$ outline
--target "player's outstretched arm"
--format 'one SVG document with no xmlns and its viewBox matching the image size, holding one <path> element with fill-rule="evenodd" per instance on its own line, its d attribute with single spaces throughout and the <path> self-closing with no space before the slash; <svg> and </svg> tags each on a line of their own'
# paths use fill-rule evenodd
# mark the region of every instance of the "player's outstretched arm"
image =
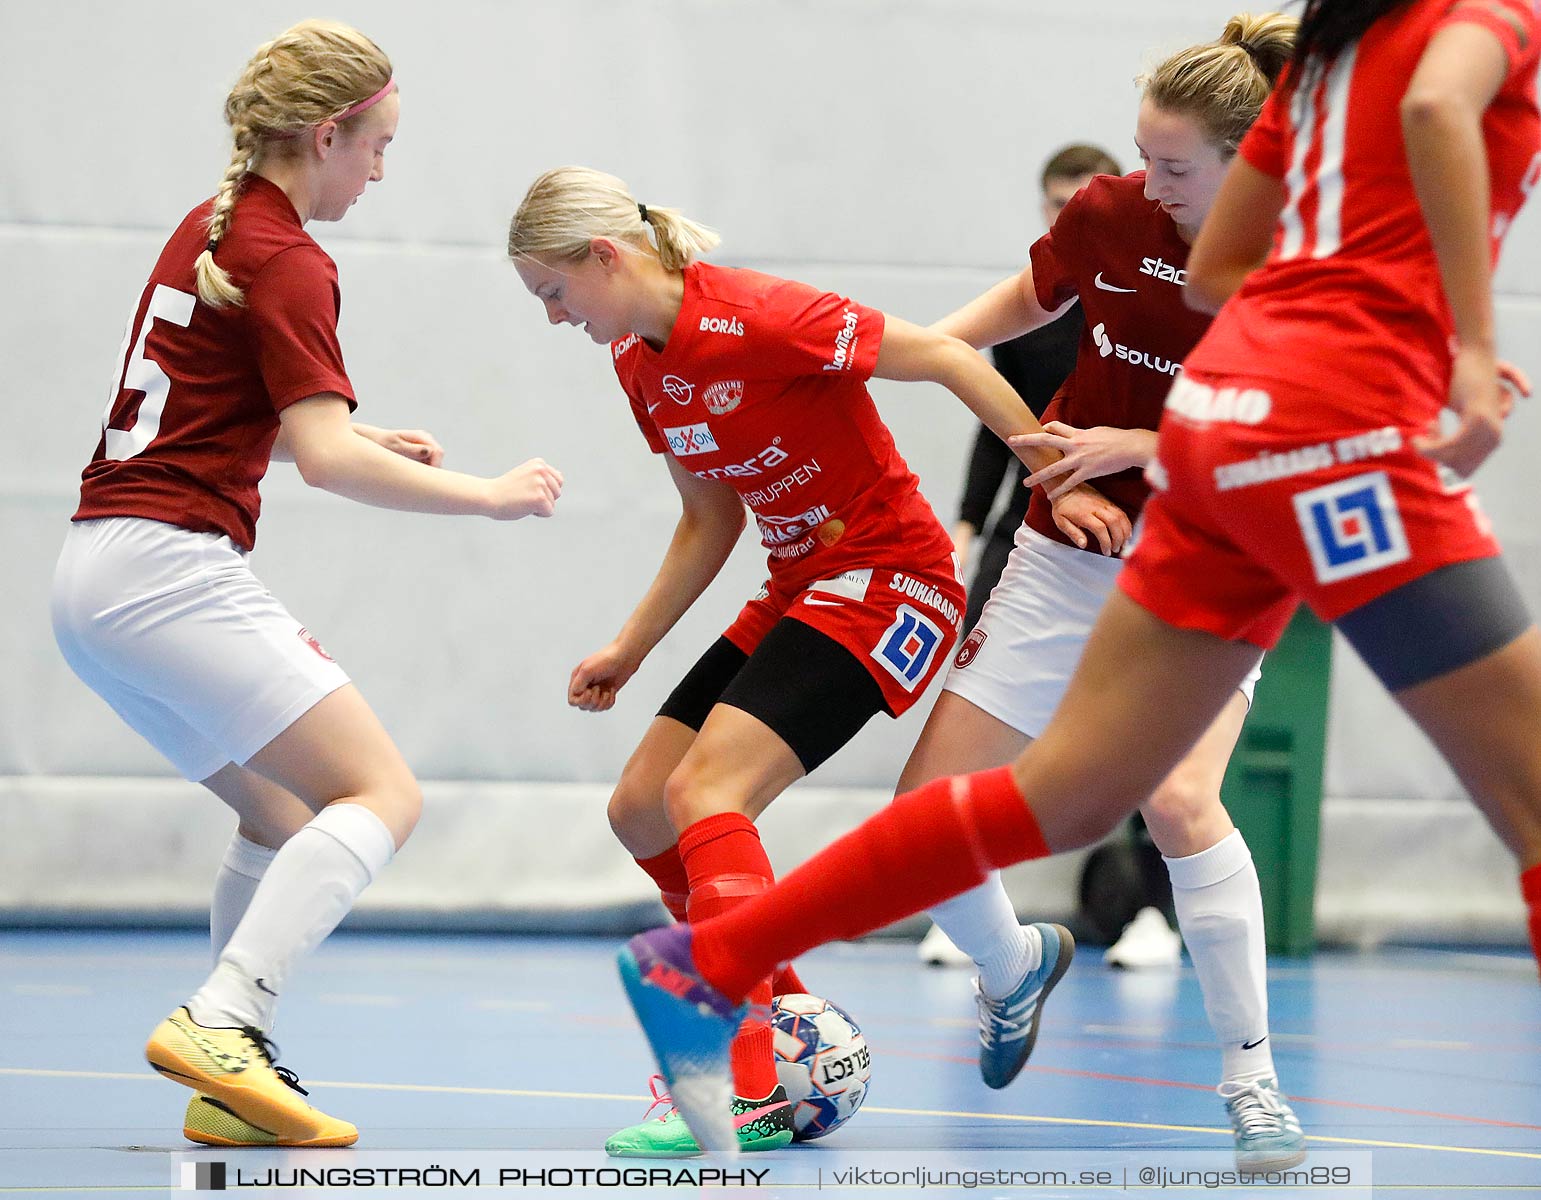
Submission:
<svg viewBox="0 0 1541 1200">
<path fill-rule="evenodd" d="M 1010 440 L 1011 447 L 1040 446 L 1058 451 L 1062 456 L 1058 461 L 1038 470 L 1024 480 L 1024 486 L 1044 486 L 1051 501 L 1089 480 L 1135 467 L 1145 467 L 1155 455 L 1157 437 L 1156 430 L 1100 426 L 1082 429 L 1057 421 L 1050 421 L 1040 434 L 1017 435 Z"/>
<path fill-rule="evenodd" d="M 349 420 L 347 401 L 335 394 L 320 394 L 287 406 L 280 414 L 281 434 L 306 484 L 376 507 L 448 515 L 481 515 L 500 520 L 551 515 L 562 488 L 562 473 L 537 458 L 499 476 L 490 479 L 434 468 L 387 449 L 355 431 Z"/>
<path fill-rule="evenodd" d="M 352 428 L 355 433 L 377 443 L 386 449 L 410 459 L 435 467 L 442 465 L 444 450 L 431 433 L 423 430 L 389 430 L 353 421 Z M 287 432 L 281 428 L 270 453 L 272 461 L 294 462 L 294 455 L 290 446 Z"/>
<path fill-rule="evenodd" d="M 1420 450 L 1464 476 L 1474 472 L 1500 442 L 1506 401 L 1499 384 L 1490 266 L 1488 165 L 1482 131 L 1483 115 L 1507 77 L 1508 60 L 1498 36 L 1477 24 L 1459 23 L 1443 29 L 1430 41 L 1399 107 L 1406 154 L 1412 180 L 1434 248 L 1445 293 L 1455 326 L 1458 349 L 1453 365 L 1449 403 L 1461 421 L 1447 436 L 1435 432 L 1414 442 Z"/>
<path fill-rule="evenodd" d="M 617 694 L 649 654 L 720 572 L 746 523 L 744 503 L 730 485 L 698 478 L 671 456 L 664 458 L 682 500 L 682 515 L 654 580 L 613 641 L 578 664 L 570 676 L 568 703 L 585 711 L 601 712 L 613 707 Z"/>
<path fill-rule="evenodd" d="M 994 346 L 1047 324 L 1075 303 L 1074 298 L 1056 311 L 1045 310 L 1037 300 L 1030 263 L 1019 274 L 1002 281 L 967 304 L 931 325 L 933 331 L 956 338 L 979 350 Z"/>
<path fill-rule="evenodd" d="M 874 369 L 874 377 L 905 381 L 937 382 L 955 394 L 997 436 L 1007 442 L 1016 435 L 1042 432 L 1042 426 L 1015 390 L 979 352 L 958 339 L 886 315 L 883 338 Z M 1086 547 L 1086 530 L 1114 553 L 1124 540 L 1116 534 L 1110 543 L 1098 532 L 1122 522 L 1127 530 L 1127 518 L 1117 506 L 1084 483 L 1075 490 L 1081 494 L 1079 501 L 1066 507 L 1067 519 L 1061 521 L 1056 510 L 1056 521 L 1079 546 Z M 1061 458 L 1059 451 L 1045 447 L 1022 445 L 1012 449 L 1031 470 L 1040 470 Z"/>
<path fill-rule="evenodd" d="M 1181 290 L 1188 306 L 1196 311 L 1216 313 L 1241 286 L 1247 275 L 1264 263 L 1271 247 L 1274 232 L 1286 198 L 1283 183 L 1253 166 L 1239 154 L 1234 157 L 1192 249 L 1187 266 L 1187 286 Z"/>
</svg>

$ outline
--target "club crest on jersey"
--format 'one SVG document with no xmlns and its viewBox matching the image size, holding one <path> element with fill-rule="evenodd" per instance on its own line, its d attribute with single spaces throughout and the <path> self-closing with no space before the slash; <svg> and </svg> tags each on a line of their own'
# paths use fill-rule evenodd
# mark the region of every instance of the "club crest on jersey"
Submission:
<svg viewBox="0 0 1541 1200">
<path fill-rule="evenodd" d="M 309 646 L 317 654 L 328 662 L 336 661 L 325 649 L 316 637 L 309 632 L 308 628 L 302 626 L 298 631 L 298 637 Z"/>
<path fill-rule="evenodd" d="M 661 386 L 666 396 L 679 405 L 688 405 L 691 401 L 695 385 L 676 375 L 670 374 L 664 376 L 661 382 Z"/>
<path fill-rule="evenodd" d="M 1319 582 L 1327 584 L 1373 572 L 1410 559 L 1410 550 L 1387 473 L 1379 471 L 1352 477 L 1293 495 L 1293 505 Z"/>
<path fill-rule="evenodd" d="M 675 456 L 680 458 L 708 452 L 717 452 L 719 448 L 712 431 L 704 422 L 680 427 L 664 428 L 662 431 L 666 439 L 669 449 Z"/>
<path fill-rule="evenodd" d="M 727 380 L 716 382 L 708 386 L 703 393 L 703 400 L 709 412 L 715 415 L 725 415 L 738 407 L 743 399 L 744 384 L 743 380 Z"/>
<path fill-rule="evenodd" d="M 870 656 L 908 692 L 914 692 L 928 676 L 929 669 L 939 647 L 945 643 L 944 635 L 937 625 L 916 609 L 906 604 L 899 604 L 895 618 Z"/>
<path fill-rule="evenodd" d="M 744 336 L 745 328 L 742 322 L 735 317 L 721 318 L 703 316 L 700 321 L 699 329 L 703 332 L 720 333 L 740 337 Z"/>
<path fill-rule="evenodd" d="M 981 628 L 976 627 L 970 633 L 959 648 L 954 661 L 954 667 L 958 669 L 966 668 L 977 656 L 987 638 L 987 632 Z"/>
</svg>

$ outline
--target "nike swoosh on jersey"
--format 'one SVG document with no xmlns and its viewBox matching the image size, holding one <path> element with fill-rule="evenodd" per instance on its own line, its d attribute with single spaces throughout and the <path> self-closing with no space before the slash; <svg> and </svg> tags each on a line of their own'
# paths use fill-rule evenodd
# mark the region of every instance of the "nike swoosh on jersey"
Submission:
<svg viewBox="0 0 1541 1200">
<path fill-rule="evenodd" d="M 844 600 L 830 599 L 823 599 L 810 595 L 804 598 L 804 602 L 809 605 L 834 606 L 842 606 L 846 603 Z"/>
<path fill-rule="evenodd" d="M 661 401 L 647 406 L 646 412 L 651 415 L 653 412 L 661 403 Z"/>
<path fill-rule="evenodd" d="M 1102 272 L 1098 272 L 1094 280 L 1095 285 L 1100 289 L 1118 293 L 1136 293 L 1138 288 L 1124 288 L 1103 282 Z"/>
</svg>

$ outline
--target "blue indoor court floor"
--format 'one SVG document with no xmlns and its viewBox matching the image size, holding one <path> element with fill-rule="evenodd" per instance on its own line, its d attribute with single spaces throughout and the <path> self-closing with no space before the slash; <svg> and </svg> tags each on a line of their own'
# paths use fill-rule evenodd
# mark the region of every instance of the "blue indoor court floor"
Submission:
<svg viewBox="0 0 1541 1200">
<path fill-rule="evenodd" d="M 702 1174 L 670 1189 L 610 1185 L 597 1173 L 530 1183 L 532 1165 L 627 1166 L 595 1152 L 610 1131 L 642 1119 L 652 1061 L 625 1005 L 613 967 L 616 940 L 339 933 L 302 966 L 289 986 L 275 1036 L 319 1107 L 357 1123 L 363 1134 L 356 1151 L 194 1151 L 179 1135 L 186 1092 L 154 1075 L 139 1055 L 146 1033 L 198 984 L 206 970 L 206 940 L 192 932 L 0 932 L 0 1196 L 141 1195 L 176 1187 L 182 1163 L 226 1161 L 232 1188 L 315 1179 L 289 1169 L 388 1160 L 422 1167 L 516 1162 L 523 1195 L 809 1196 L 820 1187 L 853 1195 L 1155 1196 L 1256 1194 L 1258 1187 L 1140 1184 L 1137 1166 L 1203 1160 L 1208 1170 L 1229 1165 L 1230 1133 L 1213 1087 L 1219 1069 L 1192 969 L 1114 973 L 1089 946 L 1049 1002 L 1034 1060 L 1010 1089 L 992 1093 L 976 1077 L 975 1030 L 967 972 L 922 968 L 910 943 L 883 941 L 824 949 L 798 964 L 809 987 L 836 1000 L 862 1024 L 873 1053 L 873 1080 L 865 1108 L 829 1139 L 720 1165 L 766 1171 L 765 1183 L 729 1174 L 724 1187 Z M 1349 1164 L 1353 1185 L 1269 1187 L 1289 1196 L 1359 1195 L 1367 1171 L 1377 1197 L 1541 1196 L 1541 987 L 1529 955 L 1400 949 L 1371 955 L 1330 954 L 1269 964 L 1274 1055 L 1317 1162 Z M 928 1186 L 838 1171 L 915 1165 L 955 1173 Z M 949 1181 L 1004 1165 L 1028 1169 L 1018 1181 L 971 1189 Z M 1116 1183 L 1082 1182 L 1082 1170 L 1106 1168 Z M 1056 1183 L 1045 1165 L 1068 1170 L 1076 1185 Z"/>
</svg>

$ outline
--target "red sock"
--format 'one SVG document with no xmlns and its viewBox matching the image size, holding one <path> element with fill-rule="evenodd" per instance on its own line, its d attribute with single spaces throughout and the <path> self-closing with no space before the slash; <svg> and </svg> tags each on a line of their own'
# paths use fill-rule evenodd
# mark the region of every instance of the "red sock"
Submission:
<svg viewBox="0 0 1541 1200">
<path fill-rule="evenodd" d="M 661 901 L 677 923 L 686 921 L 686 909 L 689 891 L 689 880 L 677 844 L 648 859 L 636 858 L 636 862 L 650 877 L 659 888 Z"/>
<path fill-rule="evenodd" d="M 791 963 L 780 966 L 771 976 L 771 987 L 773 996 L 796 994 L 810 994 L 798 975 Z"/>
<path fill-rule="evenodd" d="M 740 813 L 720 813 L 696 822 L 681 833 L 678 849 L 690 881 L 689 917 L 692 925 L 721 915 L 768 889 L 773 881 L 773 872 L 753 822 Z M 745 988 L 745 996 L 763 1015 L 746 1018 L 729 1050 L 737 1096 L 755 1100 L 769 1095 L 777 1085 L 772 1033 L 768 1020 L 763 1016 L 771 1001 L 769 969 Z"/>
<path fill-rule="evenodd" d="M 989 870 L 1050 854 L 1036 820 L 1006 767 L 972 775 L 938 779 L 904 796 L 803 864 L 764 894 L 746 900 L 716 920 L 694 924 L 693 955 L 705 978 L 733 1000 L 741 999 L 776 966 L 828 941 L 861 936 L 981 883 Z"/>
<path fill-rule="evenodd" d="M 1537 863 L 1520 874 L 1521 890 L 1528 909 L 1528 928 L 1533 953 L 1541 965 L 1541 863 Z"/>
</svg>

